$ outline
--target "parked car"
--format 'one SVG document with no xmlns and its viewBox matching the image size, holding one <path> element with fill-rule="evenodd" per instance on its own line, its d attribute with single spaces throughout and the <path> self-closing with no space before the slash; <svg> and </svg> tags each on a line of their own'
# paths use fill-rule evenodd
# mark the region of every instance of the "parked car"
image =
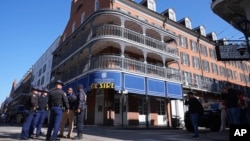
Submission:
<svg viewBox="0 0 250 141">
<path fill-rule="evenodd" d="M 201 127 L 209 128 L 211 132 L 212 131 L 219 131 L 221 122 L 221 118 L 219 106 L 219 102 L 213 102 L 215 103 L 210 103 L 204 106 L 204 114 L 200 117 L 198 122 L 198 126 Z M 190 120 L 189 111 L 186 111 L 184 117 L 185 127 L 187 131 L 192 131 L 194 130 Z"/>
</svg>

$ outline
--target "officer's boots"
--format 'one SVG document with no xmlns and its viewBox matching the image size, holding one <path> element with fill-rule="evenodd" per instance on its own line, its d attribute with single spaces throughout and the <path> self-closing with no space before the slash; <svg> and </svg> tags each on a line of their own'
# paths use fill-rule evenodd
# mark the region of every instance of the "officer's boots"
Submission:
<svg viewBox="0 0 250 141">
<path fill-rule="evenodd" d="M 71 140 L 79 140 L 83 139 L 83 137 L 82 133 L 78 133 L 77 136 L 76 136 Z"/>
</svg>

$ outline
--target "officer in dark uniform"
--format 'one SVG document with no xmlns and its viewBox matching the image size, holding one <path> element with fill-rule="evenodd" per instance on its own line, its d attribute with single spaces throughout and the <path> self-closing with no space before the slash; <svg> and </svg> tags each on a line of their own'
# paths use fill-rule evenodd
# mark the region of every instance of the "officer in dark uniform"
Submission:
<svg viewBox="0 0 250 141">
<path fill-rule="evenodd" d="M 87 96 L 83 89 L 83 85 L 81 84 L 80 83 L 77 87 L 77 91 L 76 95 L 77 97 L 74 108 L 75 110 L 76 116 L 75 114 L 76 118 L 77 134 L 78 135 L 74 137 L 73 140 L 81 140 L 83 137 L 83 128 L 85 115 L 87 107 L 87 101 L 86 103 L 87 97 Z"/>
<path fill-rule="evenodd" d="M 38 105 L 38 87 L 32 86 L 30 94 L 28 95 L 24 105 L 23 115 L 24 117 L 24 121 L 22 127 L 21 139 L 24 140 L 28 140 L 31 134 L 30 133 L 30 129 L 34 116 L 35 116 Z"/>
<path fill-rule="evenodd" d="M 36 109 L 36 113 L 34 115 L 31 125 L 30 129 L 29 138 L 34 138 L 33 133 L 34 135 L 34 131 L 37 126 L 37 124 L 39 120 L 40 116 L 40 112 L 38 112 L 39 110 L 39 100 L 42 90 L 40 87 L 37 87 L 38 95 L 37 93 L 38 99 L 37 108 Z"/>
<path fill-rule="evenodd" d="M 43 126 L 45 120 L 48 114 L 48 90 L 45 88 L 43 88 L 41 92 L 41 94 L 38 99 L 38 107 L 37 116 L 39 116 L 35 118 L 37 118 L 36 129 L 36 137 L 40 137 L 38 136 L 42 135 L 41 129 Z"/>
<path fill-rule="evenodd" d="M 63 110 L 65 107 L 65 111 L 68 112 L 69 112 L 69 105 L 68 100 L 65 93 L 62 89 L 63 85 L 64 85 L 62 81 L 61 80 L 57 80 L 55 83 L 56 87 L 48 93 L 48 105 L 50 110 L 50 114 L 48 128 L 46 138 L 46 140 L 51 141 L 56 141 L 60 140 L 57 136 L 60 126 L 61 119 L 62 119 Z M 53 129 L 53 133 L 51 136 L 52 131 Z"/>
</svg>

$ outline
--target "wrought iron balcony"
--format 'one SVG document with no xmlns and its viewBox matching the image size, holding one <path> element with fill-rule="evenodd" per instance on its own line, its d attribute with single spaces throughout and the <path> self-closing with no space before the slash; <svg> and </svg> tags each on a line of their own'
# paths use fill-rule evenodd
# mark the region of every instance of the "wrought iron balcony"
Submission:
<svg viewBox="0 0 250 141">
<path fill-rule="evenodd" d="M 81 34 L 79 39 L 75 39 L 72 43 L 71 47 L 63 48 L 61 52 L 57 52 L 53 59 L 53 66 L 57 66 L 59 64 L 72 54 L 74 53 L 80 48 L 88 41 L 89 41 L 93 40 L 97 38 L 101 38 L 105 37 L 105 38 L 109 37 L 112 39 L 116 38 L 120 38 L 122 40 L 133 41 L 134 43 L 138 43 L 142 46 L 146 47 L 149 49 L 155 49 L 159 51 L 164 52 L 170 57 L 173 58 L 178 58 L 178 48 L 169 46 L 167 44 L 160 41 L 136 32 L 116 25 L 100 25 L 102 26 L 98 26 L 94 27 L 92 31 L 89 30 L 85 31 Z"/>
<path fill-rule="evenodd" d="M 157 77 L 162 79 L 166 79 L 172 81 L 181 82 L 181 75 L 179 70 L 172 68 L 166 68 L 159 66 L 145 63 L 140 61 L 127 58 L 123 58 L 119 56 L 111 55 L 104 55 L 100 56 L 92 57 L 90 61 L 86 60 L 84 62 L 80 62 L 74 67 L 73 67 L 66 72 L 62 73 L 62 77 L 61 75 L 63 81 L 66 82 L 81 74 L 86 73 L 89 71 L 98 70 L 117 70 L 126 72 L 131 73 L 147 75 L 149 77 Z M 89 62 L 91 63 L 89 65 L 88 61 Z"/>
</svg>

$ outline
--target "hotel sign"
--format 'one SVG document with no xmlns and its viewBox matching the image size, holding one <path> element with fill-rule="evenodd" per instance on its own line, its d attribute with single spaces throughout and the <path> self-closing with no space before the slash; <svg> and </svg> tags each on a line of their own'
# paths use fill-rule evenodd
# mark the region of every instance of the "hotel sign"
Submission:
<svg viewBox="0 0 250 141">
<path fill-rule="evenodd" d="M 110 82 L 102 82 L 100 83 L 92 83 L 91 85 L 91 89 L 99 89 L 97 88 L 102 89 L 114 89 L 115 88 L 114 85 L 115 87 L 114 83 Z"/>
<path fill-rule="evenodd" d="M 217 59 L 220 61 L 242 60 L 249 60 L 249 56 L 248 51 L 245 51 L 244 54 L 239 54 L 241 53 L 237 50 L 239 46 L 237 45 L 218 45 L 220 46 L 216 46 L 216 51 Z"/>
</svg>

